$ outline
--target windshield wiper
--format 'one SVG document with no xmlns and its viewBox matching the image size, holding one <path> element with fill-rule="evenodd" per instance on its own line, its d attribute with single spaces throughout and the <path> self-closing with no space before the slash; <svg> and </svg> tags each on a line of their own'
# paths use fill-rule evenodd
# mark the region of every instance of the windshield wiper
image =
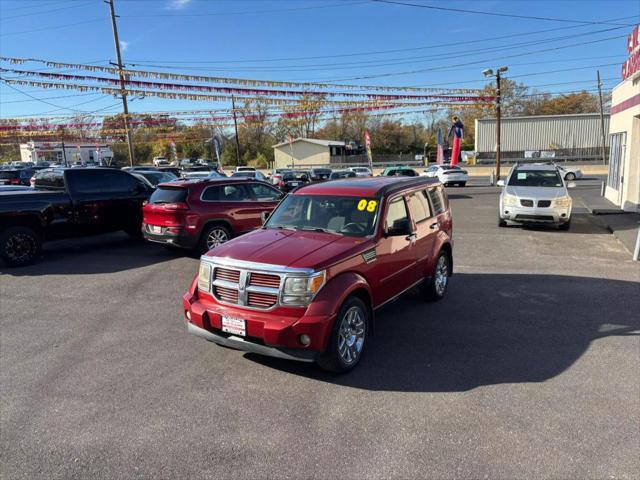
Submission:
<svg viewBox="0 0 640 480">
<path fill-rule="evenodd" d="M 295 231 L 297 227 L 296 227 L 292 225 L 267 225 L 263 228 L 276 229 L 282 229 Z"/>
<path fill-rule="evenodd" d="M 342 235 L 338 232 L 329 230 L 325 228 L 319 227 L 296 227 L 297 230 L 307 231 L 311 231 L 325 233 L 329 233 L 331 234 Z"/>
</svg>

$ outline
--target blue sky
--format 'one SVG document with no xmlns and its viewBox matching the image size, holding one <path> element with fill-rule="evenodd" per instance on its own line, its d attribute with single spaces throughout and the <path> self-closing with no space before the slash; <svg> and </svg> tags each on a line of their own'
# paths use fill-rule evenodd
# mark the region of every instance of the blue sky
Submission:
<svg viewBox="0 0 640 480">
<path fill-rule="evenodd" d="M 508 76 L 550 92 L 595 88 L 595 70 L 599 67 L 607 90 L 618 83 L 621 63 L 626 59 L 625 38 L 632 26 L 604 24 L 582 25 L 569 22 L 513 18 L 436 10 L 362 0 L 115 0 L 124 62 L 141 68 L 235 77 L 308 81 L 337 81 L 360 84 L 465 87 L 483 87 L 482 68 L 509 65 Z M 0 0 L 0 55 L 103 65 L 116 59 L 107 4 L 99 0 Z M 596 22 L 631 24 L 640 22 L 640 0 L 575 1 L 439 1 L 404 0 L 409 3 L 488 12 Z M 75 94 L 70 91 L 17 88 L 43 101 L 35 100 L 4 85 L 0 85 L 1 116 L 70 114 L 69 110 L 119 112 L 117 99 L 102 95 Z M 131 111 L 145 111 L 217 108 L 222 104 L 144 98 L 131 103 Z M 575 46 L 544 52 L 530 53 L 569 45 Z M 42 69 L 42 65 L 29 64 L 25 68 Z M 487 40 L 504 35 L 511 38 Z"/>
</svg>

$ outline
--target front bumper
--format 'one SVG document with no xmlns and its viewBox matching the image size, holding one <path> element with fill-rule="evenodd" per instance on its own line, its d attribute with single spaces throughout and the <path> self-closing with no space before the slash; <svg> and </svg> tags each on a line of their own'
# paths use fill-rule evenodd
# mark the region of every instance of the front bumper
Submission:
<svg viewBox="0 0 640 480">
<path fill-rule="evenodd" d="M 570 221 L 571 211 L 571 207 L 562 208 L 556 207 L 550 207 L 546 208 L 536 207 L 508 206 L 502 206 L 500 212 L 500 217 L 504 220 L 524 224 L 562 224 Z"/>
<path fill-rule="evenodd" d="M 318 355 L 324 351 L 336 315 L 307 315 L 307 309 L 278 308 L 270 311 L 250 310 L 234 306 L 222 305 L 204 295 L 200 299 L 197 290 L 194 294 L 186 293 L 183 297 L 183 308 L 187 317 L 187 327 L 189 332 L 218 344 L 241 350 L 279 358 L 309 362 L 315 361 Z M 245 319 L 247 337 L 242 338 L 222 332 L 222 315 Z M 299 340 L 301 334 L 309 335 L 311 342 L 306 348 Z"/>
</svg>

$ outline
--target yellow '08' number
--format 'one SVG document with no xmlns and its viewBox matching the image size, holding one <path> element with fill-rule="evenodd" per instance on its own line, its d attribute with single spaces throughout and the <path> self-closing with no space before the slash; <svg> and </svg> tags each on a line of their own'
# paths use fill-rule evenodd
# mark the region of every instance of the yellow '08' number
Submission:
<svg viewBox="0 0 640 480">
<path fill-rule="evenodd" d="M 360 211 L 364 211 L 367 206 L 367 200 L 365 199 L 361 199 L 363 200 L 360 200 L 357 206 L 357 210 Z"/>
<path fill-rule="evenodd" d="M 370 200 L 368 203 L 367 208 L 367 212 L 369 212 L 371 213 L 375 211 L 377 204 L 378 203 L 374 200 Z"/>
</svg>

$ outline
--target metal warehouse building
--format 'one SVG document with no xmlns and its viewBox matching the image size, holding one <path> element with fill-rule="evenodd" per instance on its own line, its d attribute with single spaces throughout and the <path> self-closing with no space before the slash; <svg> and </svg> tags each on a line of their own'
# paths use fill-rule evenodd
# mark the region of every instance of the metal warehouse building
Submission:
<svg viewBox="0 0 640 480">
<path fill-rule="evenodd" d="M 551 158 L 571 160 L 601 160 L 602 128 L 599 113 L 582 114 L 506 117 L 501 119 L 501 159 L 512 160 L 538 158 Z M 496 119 L 476 119 L 475 124 L 475 148 L 478 160 L 487 159 L 495 159 Z M 609 129 L 609 116 L 607 113 L 604 118 L 606 133 Z M 605 146 L 608 153 L 609 139 L 607 135 Z"/>
</svg>

